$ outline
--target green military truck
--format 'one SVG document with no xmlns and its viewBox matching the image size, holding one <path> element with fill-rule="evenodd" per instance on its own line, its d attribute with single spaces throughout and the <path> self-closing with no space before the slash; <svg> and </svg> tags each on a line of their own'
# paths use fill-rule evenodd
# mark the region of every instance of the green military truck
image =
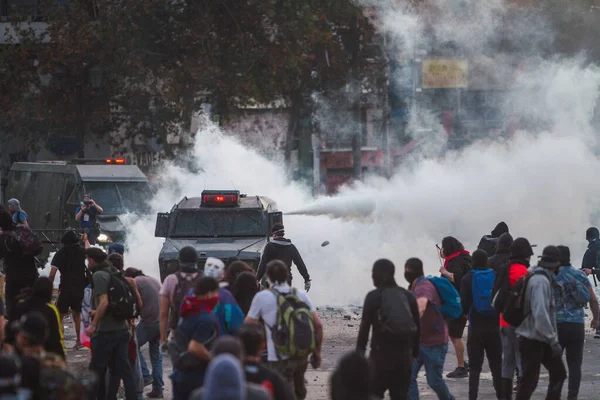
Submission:
<svg viewBox="0 0 600 400">
<path fill-rule="evenodd" d="M 123 158 L 110 158 L 108 159 L 78 159 L 70 161 L 18 162 L 13 164 L 7 178 L 7 184 L 4 194 L 4 203 L 11 198 L 17 198 L 28 217 L 30 228 L 37 232 L 44 244 L 44 252 L 40 258 L 44 260 L 53 248 L 51 243 L 58 244 L 66 229 L 79 229 L 79 224 L 75 220 L 76 210 L 80 205 L 85 193 L 91 194 L 95 202 L 103 208 L 103 213 L 97 215 L 98 244 L 105 245 L 114 242 L 124 242 L 127 229 L 120 217 L 127 213 L 142 214 L 150 213 L 147 203 L 153 194 L 147 178 L 136 165 L 128 165 Z"/>
<path fill-rule="evenodd" d="M 199 258 L 199 269 L 203 270 L 207 257 L 215 257 L 221 259 L 227 264 L 232 258 L 242 259 L 254 269 L 258 268 L 262 252 L 269 239 L 271 228 L 275 223 L 282 223 L 282 213 L 277 210 L 277 205 L 272 199 L 262 196 L 248 196 L 236 191 L 218 191 L 204 190 L 200 197 L 185 197 L 171 209 L 170 213 L 159 213 L 157 217 L 155 236 L 165 238 L 159 257 L 159 264 L 161 281 L 179 269 L 178 256 L 179 250 L 186 245 L 196 248 Z"/>
</svg>

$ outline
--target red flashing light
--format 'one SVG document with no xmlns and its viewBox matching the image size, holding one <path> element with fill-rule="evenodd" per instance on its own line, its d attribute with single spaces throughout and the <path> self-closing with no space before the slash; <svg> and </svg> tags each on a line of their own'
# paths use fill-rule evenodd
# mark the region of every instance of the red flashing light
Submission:
<svg viewBox="0 0 600 400">
<path fill-rule="evenodd" d="M 126 162 L 127 161 L 123 158 L 117 158 L 116 160 L 115 158 L 115 163 L 118 164 L 125 164 Z"/>
<path fill-rule="evenodd" d="M 118 158 L 114 159 L 110 158 L 105 159 L 105 161 L 106 164 L 113 164 L 122 165 L 126 164 L 126 160 L 123 158 Z"/>
<path fill-rule="evenodd" d="M 239 192 L 235 191 L 226 192 L 208 191 L 204 191 L 202 194 L 202 207 L 234 207 L 239 206 Z"/>
</svg>

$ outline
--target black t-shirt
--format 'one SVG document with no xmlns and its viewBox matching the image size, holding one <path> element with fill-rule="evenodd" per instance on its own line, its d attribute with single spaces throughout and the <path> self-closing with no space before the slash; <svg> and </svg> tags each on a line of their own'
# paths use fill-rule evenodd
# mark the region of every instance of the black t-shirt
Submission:
<svg viewBox="0 0 600 400">
<path fill-rule="evenodd" d="M 35 262 L 35 258 L 32 256 L 27 256 L 23 255 L 20 245 L 16 239 L 9 233 L 3 233 L 0 237 L 0 258 L 4 259 L 4 273 L 6 276 L 6 283 L 17 283 L 32 286 L 38 276 L 38 272 Z"/>
<path fill-rule="evenodd" d="M 249 362 L 245 364 L 246 382 L 257 384 L 266 389 L 275 400 L 293 400 L 294 396 L 290 388 L 284 379 L 280 374 L 261 365 Z"/>
<path fill-rule="evenodd" d="M 60 289 L 74 293 L 78 295 L 82 295 L 87 283 L 85 262 L 86 258 L 85 249 L 77 244 L 78 245 L 67 245 L 58 251 L 53 258 L 51 264 L 59 270 L 61 275 L 60 280 Z"/>
<path fill-rule="evenodd" d="M 31 391 L 31 400 L 42 398 L 40 379 L 41 369 L 41 362 L 39 358 L 30 356 L 21 356 L 21 387 L 22 387 Z"/>
</svg>

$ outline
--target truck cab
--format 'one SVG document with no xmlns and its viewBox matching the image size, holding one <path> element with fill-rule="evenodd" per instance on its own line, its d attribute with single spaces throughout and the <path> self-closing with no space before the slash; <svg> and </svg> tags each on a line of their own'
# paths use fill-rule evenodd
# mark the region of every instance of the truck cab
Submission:
<svg viewBox="0 0 600 400">
<path fill-rule="evenodd" d="M 98 242 L 101 246 L 114 242 L 124 242 L 127 230 L 120 217 L 129 213 L 142 215 L 150 212 L 147 202 L 153 195 L 147 178 L 136 165 L 127 165 L 125 160 L 120 158 L 111 159 L 77 159 L 69 161 L 19 162 L 13 164 L 8 176 L 4 202 L 13 197 L 19 199 L 23 210 L 27 213 L 30 226 L 45 244 L 45 251 L 42 256 L 46 256 L 54 248 L 50 244 L 58 244 L 66 229 L 78 230 L 79 224 L 75 221 L 76 209 L 80 206 L 84 193 L 90 193 L 92 197 L 103 209 L 103 213 L 97 216 Z"/>
<path fill-rule="evenodd" d="M 262 196 L 248 196 L 234 190 L 222 191 L 204 190 L 199 197 L 184 197 L 178 204 L 174 205 L 169 213 L 158 213 L 155 232 L 156 237 L 165 238 L 159 257 L 159 264 L 161 281 L 179 269 L 178 254 L 181 247 L 190 246 L 195 248 L 199 256 L 198 267 L 202 271 L 208 257 L 217 257 L 227 264 L 234 258 L 240 259 L 257 270 L 264 247 L 269 239 L 272 225 L 282 222 L 282 213 L 277 210 L 277 205 L 272 199 Z"/>
</svg>

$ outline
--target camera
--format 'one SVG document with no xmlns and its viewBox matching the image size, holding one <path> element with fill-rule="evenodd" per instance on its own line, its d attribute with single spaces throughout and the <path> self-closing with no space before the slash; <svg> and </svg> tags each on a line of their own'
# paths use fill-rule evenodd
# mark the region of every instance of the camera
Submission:
<svg viewBox="0 0 600 400">
<path fill-rule="evenodd" d="M 85 200 L 83 203 L 84 205 L 89 206 L 93 204 L 94 203 L 90 200 Z"/>
</svg>

